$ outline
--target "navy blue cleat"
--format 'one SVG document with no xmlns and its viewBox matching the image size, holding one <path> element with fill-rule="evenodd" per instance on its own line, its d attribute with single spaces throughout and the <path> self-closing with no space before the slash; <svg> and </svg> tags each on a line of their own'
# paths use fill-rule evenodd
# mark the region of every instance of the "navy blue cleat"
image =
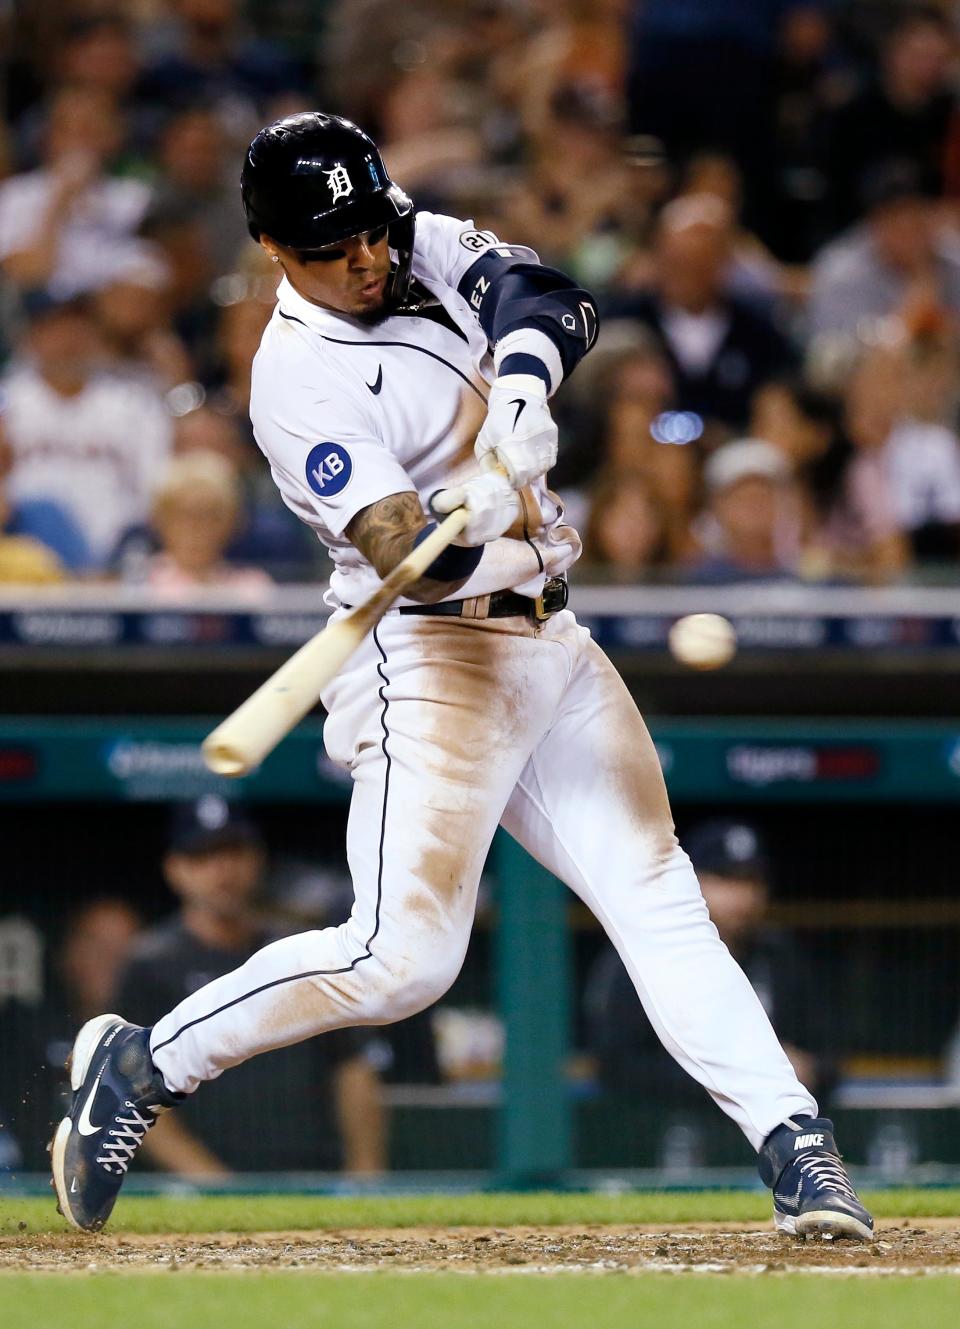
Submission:
<svg viewBox="0 0 960 1329">
<path fill-rule="evenodd" d="M 51 1145 L 53 1182 L 60 1212 L 76 1228 L 93 1232 L 102 1228 L 110 1215 L 132 1159 L 159 1115 L 183 1099 L 167 1090 L 153 1063 L 149 1048 L 149 1030 L 129 1023 L 110 1013 L 88 1021 L 79 1031 L 68 1063 L 73 1093 L 69 1114 L 60 1122 Z"/>
<path fill-rule="evenodd" d="M 819 1236 L 827 1240 L 846 1238 L 866 1242 L 873 1241 L 873 1218 L 860 1201 L 844 1167 L 833 1137 L 833 1124 L 828 1118 L 803 1118 L 786 1120 L 769 1135 L 758 1154 L 761 1179 L 773 1189 L 775 1226 L 785 1234 L 807 1237 Z"/>
</svg>

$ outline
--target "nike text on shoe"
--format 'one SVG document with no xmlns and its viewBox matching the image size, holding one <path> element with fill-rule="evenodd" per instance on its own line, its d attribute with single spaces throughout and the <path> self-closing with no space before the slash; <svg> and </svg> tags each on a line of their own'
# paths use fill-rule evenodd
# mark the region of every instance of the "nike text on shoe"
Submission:
<svg viewBox="0 0 960 1329">
<path fill-rule="evenodd" d="M 117 1015 L 107 1014 L 86 1022 L 75 1041 L 69 1064 L 73 1095 L 68 1115 L 60 1122 L 51 1145 L 53 1182 L 62 1214 L 74 1227 L 91 1231 L 100 1230 L 110 1215 L 132 1158 L 159 1115 L 183 1098 L 167 1090 L 150 1057 L 149 1030 L 125 1022 Z"/>
<path fill-rule="evenodd" d="M 807 1237 L 818 1235 L 829 1240 L 844 1237 L 867 1242 L 873 1240 L 873 1219 L 861 1203 L 850 1181 L 834 1142 L 832 1121 L 825 1119 L 801 1118 L 784 1122 L 768 1136 L 759 1153 L 759 1169 L 762 1180 L 773 1189 L 775 1223 L 778 1230 L 787 1234 Z"/>
</svg>

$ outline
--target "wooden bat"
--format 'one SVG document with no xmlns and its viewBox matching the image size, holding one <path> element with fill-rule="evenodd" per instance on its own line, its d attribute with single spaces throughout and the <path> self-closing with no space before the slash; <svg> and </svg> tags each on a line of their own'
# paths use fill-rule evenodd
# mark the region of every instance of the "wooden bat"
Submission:
<svg viewBox="0 0 960 1329">
<path fill-rule="evenodd" d="M 206 766 L 217 774 L 235 777 L 246 775 L 257 766 L 316 704 L 323 689 L 335 676 L 388 609 L 414 583 L 463 530 L 470 518 L 467 508 L 457 508 L 385 578 L 375 593 L 364 603 L 311 638 L 206 738 L 201 748 Z"/>
</svg>

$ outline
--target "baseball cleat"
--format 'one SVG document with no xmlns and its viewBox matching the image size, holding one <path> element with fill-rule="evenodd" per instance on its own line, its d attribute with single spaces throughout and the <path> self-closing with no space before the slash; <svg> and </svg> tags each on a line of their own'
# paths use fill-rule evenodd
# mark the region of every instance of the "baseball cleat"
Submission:
<svg viewBox="0 0 960 1329">
<path fill-rule="evenodd" d="M 845 1169 L 834 1141 L 832 1122 L 825 1118 L 789 1119 L 770 1134 L 760 1150 L 759 1163 L 761 1177 L 773 1190 L 775 1226 L 783 1234 L 806 1237 L 819 1236 L 826 1240 L 845 1238 L 866 1242 L 873 1241 L 873 1218 L 861 1203 Z"/>
<path fill-rule="evenodd" d="M 149 1030 L 129 1023 L 112 1013 L 91 1019 L 79 1030 L 68 1064 L 73 1094 L 68 1114 L 59 1124 L 51 1145 L 53 1183 L 58 1199 L 58 1209 L 74 1227 L 92 1232 L 102 1228 L 112 1211 L 131 1160 L 159 1115 L 182 1099 L 166 1089 L 152 1061 L 149 1048 Z"/>
</svg>

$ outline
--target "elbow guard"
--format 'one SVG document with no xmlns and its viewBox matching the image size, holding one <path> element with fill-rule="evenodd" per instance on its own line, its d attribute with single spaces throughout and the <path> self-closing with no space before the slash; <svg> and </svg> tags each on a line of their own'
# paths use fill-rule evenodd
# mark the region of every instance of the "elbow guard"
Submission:
<svg viewBox="0 0 960 1329">
<path fill-rule="evenodd" d="M 567 377 L 596 341 L 599 325 L 597 310 L 592 296 L 559 271 L 513 257 L 508 249 L 489 250 L 469 268 L 460 282 L 459 291 L 474 311 L 490 345 L 495 347 L 508 335 L 519 331 L 534 330 L 546 336 L 556 349 L 562 372 L 552 386 L 557 387 L 560 377 Z"/>
</svg>

